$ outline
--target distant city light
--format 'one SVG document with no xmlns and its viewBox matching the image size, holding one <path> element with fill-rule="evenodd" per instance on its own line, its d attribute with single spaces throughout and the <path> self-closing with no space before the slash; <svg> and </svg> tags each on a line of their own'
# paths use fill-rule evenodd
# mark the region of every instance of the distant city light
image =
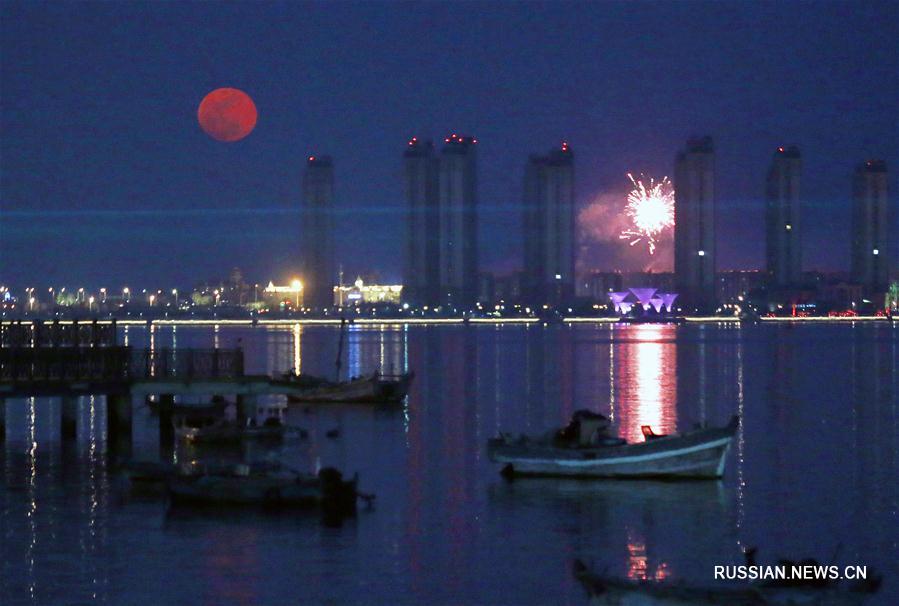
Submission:
<svg viewBox="0 0 899 606">
<path fill-rule="evenodd" d="M 879 255 L 879 249 L 875 248 L 872 252 L 873 255 Z"/>
<path fill-rule="evenodd" d="M 698 256 L 703 256 L 705 255 L 705 251 L 703 250 L 699 250 L 698 252 Z"/>
<path fill-rule="evenodd" d="M 674 225 L 674 198 L 673 189 L 666 176 L 657 183 L 650 178 L 648 188 L 642 180 L 635 180 L 631 173 L 626 174 L 633 184 L 633 188 L 628 194 L 625 212 L 631 220 L 631 226 L 620 234 L 620 238 L 629 240 L 631 246 L 645 240 L 648 246 L 650 254 L 654 254 L 658 238 L 662 231 Z"/>
</svg>

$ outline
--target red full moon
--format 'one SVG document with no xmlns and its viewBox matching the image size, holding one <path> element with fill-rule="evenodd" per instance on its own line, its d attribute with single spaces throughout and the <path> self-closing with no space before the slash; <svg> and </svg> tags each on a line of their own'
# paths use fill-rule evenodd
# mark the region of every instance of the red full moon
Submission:
<svg viewBox="0 0 899 606">
<path fill-rule="evenodd" d="M 207 94 L 199 105 L 198 112 L 198 121 L 203 130 L 214 139 L 225 142 L 233 142 L 244 138 L 254 129 L 257 119 L 257 112 L 256 107 L 251 98 L 241 90 L 232 88 L 219 88 Z"/>
</svg>

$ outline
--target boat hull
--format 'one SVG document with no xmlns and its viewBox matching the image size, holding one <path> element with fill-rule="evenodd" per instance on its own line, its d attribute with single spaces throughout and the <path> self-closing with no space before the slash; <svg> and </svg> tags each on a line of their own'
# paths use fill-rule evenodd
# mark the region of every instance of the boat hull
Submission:
<svg viewBox="0 0 899 606">
<path fill-rule="evenodd" d="M 574 575 L 588 593 L 590 606 L 764 606 L 796 606 L 805 604 L 819 606 L 850 606 L 863 604 L 871 594 L 877 591 L 877 587 L 843 587 L 836 585 L 818 587 L 806 586 L 775 587 L 756 584 L 736 585 L 693 585 L 682 582 L 661 582 L 649 580 L 631 580 L 593 574 L 579 561 L 575 561 Z"/>
<path fill-rule="evenodd" d="M 288 394 L 288 402 L 317 403 L 397 403 L 403 400 L 407 394 L 413 375 L 409 373 L 395 379 L 382 377 L 378 375 L 309 389 L 301 393 Z"/>
<path fill-rule="evenodd" d="M 284 426 L 241 427 L 234 424 L 224 424 L 216 427 L 202 428 L 175 427 L 175 436 L 180 440 L 193 444 L 226 444 L 239 443 L 245 440 L 279 440 L 283 438 L 286 430 Z"/>
<path fill-rule="evenodd" d="M 169 489 L 173 500 L 183 502 L 242 505 L 261 505 L 305 507 L 312 508 L 318 506 L 323 498 L 317 483 L 305 485 L 288 480 L 261 479 L 248 482 L 239 478 L 197 477 L 195 478 L 174 478 L 169 481 Z"/>
<path fill-rule="evenodd" d="M 587 478 L 717 479 L 723 476 L 726 458 L 736 427 L 736 421 L 726 427 L 693 431 L 684 435 L 663 437 L 640 443 L 598 448 L 566 448 L 532 445 L 526 443 L 510 444 L 502 440 L 491 440 L 487 447 L 491 461 L 502 464 L 504 475 L 521 476 L 545 476 Z"/>
<path fill-rule="evenodd" d="M 343 481 L 338 471 L 324 470 L 317 476 L 299 477 L 289 474 L 256 475 L 249 477 L 222 475 L 192 475 L 171 477 L 167 483 L 169 494 L 174 503 L 223 506 L 259 506 L 281 509 L 312 509 L 319 508 L 327 512 L 348 515 L 355 511 L 357 495 L 356 480 Z"/>
</svg>

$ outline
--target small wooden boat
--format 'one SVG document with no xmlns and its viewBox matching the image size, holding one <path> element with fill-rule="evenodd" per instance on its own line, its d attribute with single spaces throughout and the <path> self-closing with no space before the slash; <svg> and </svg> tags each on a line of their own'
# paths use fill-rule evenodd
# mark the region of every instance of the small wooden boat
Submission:
<svg viewBox="0 0 899 606">
<path fill-rule="evenodd" d="M 536 439 L 525 437 L 515 439 L 506 435 L 488 441 L 488 455 L 492 461 L 503 465 L 502 473 L 506 476 L 554 476 L 588 478 L 608 478 L 715 479 L 723 476 L 727 452 L 740 420 L 735 415 L 725 427 L 699 429 L 676 435 L 656 435 L 648 425 L 643 427 L 645 442 L 629 443 L 608 433 L 609 421 L 605 417 L 589 411 L 577 411 L 568 426 L 549 436 Z"/>
<path fill-rule="evenodd" d="M 285 380 L 299 388 L 296 392 L 289 394 L 287 398 L 289 402 L 318 403 L 397 403 L 402 401 L 406 396 L 414 376 L 411 372 L 398 375 L 387 375 L 376 372 L 369 376 L 357 377 L 344 381 L 334 382 L 323 378 L 306 375 L 285 374 Z"/>
<path fill-rule="evenodd" d="M 219 468 L 174 475 L 169 478 L 167 483 L 172 502 L 214 505 L 249 505 L 279 508 L 321 508 L 329 512 L 349 514 L 355 511 L 357 496 L 357 478 L 343 480 L 341 473 L 333 468 L 322 469 L 317 475 L 300 473 L 276 464 L 257 464 L 238 464 L 225 469 Z"/>
<path fill-rule="evenodd" d="M 594 574 L 579 560 L 575 560 L 573 567 L 574 578 L 587 590 L 591 606 L 618 606 L 628 604 L 637 604 L 649 606 L 754 606 L 773 605 L 782 606 L 813 605 L 817 606 L 861 604 L 880 588 L 880 578 L 841 585 L 837 583 L 801 582 L 786 584 L 749 583 L 741 585 L 725 584 L 703 586 L 677 582 L 645 580 L 633 580 Z"/>
<path fill-rule="evenodd" d="M 218 444 L 239 442 L 245 440 L 280 440 L 286 432 L 285 417 L 286 405 L 282 403 L 257 407 L 255 418 L 250 418 L 240 421 L 236 418 L 236 409 L 226 407 L 224 412 L 207 409 L 180 412 L 172 416 L 172 421 L 175 437 L 189 443 L 198 444 Z"/>
</svg>

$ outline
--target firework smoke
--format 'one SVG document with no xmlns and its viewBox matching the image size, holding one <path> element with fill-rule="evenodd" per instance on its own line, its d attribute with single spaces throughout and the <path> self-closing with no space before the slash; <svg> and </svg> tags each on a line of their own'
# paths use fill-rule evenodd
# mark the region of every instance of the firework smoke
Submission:
<svg viewBox="0 0 899 606">
<path fill-rule="evenodd" d="M 650 178 L 648 188 L 644 183 L 642 174 L 640 180 L 636 180 L 629 172 L 627 175 L 633 185 L 633 189 L 628 193 L 625 213 L 630 220 L 631 224 L 621 232 L 619 238 L 627 240 L 632 247 L 642 241 L 647 243 L 650 254 L 654 254 L 659 236 L 665 229 L 671 227 L 674 223 L 674 200 L 673 189 L 666 176 L 657 183 Z"/>
</svg>

